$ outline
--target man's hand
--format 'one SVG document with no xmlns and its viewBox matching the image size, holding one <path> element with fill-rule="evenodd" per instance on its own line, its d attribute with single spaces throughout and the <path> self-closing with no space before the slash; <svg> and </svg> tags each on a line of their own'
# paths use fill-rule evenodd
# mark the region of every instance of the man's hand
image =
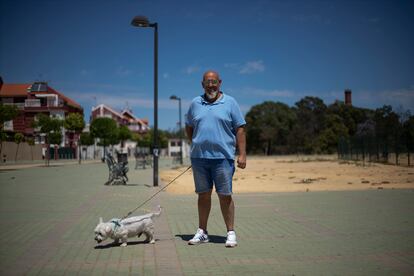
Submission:
<svg viewBox="0 0 414 276">
<path fill-rule="evenodd" d="M 242 168 L 240 169 L 245 169 L 246 165 L 246 155 L 239 155 L 237 161 L 237 167 Z"/>
<path fill-rule="evenodd" d="M 239 155 L 237 159 L 237 167 L 244 169 L 246 166 L 246 138 L 244 125 L 237 129 L 236 136 L 237 145 L 239 153 Z"/>
</svg>

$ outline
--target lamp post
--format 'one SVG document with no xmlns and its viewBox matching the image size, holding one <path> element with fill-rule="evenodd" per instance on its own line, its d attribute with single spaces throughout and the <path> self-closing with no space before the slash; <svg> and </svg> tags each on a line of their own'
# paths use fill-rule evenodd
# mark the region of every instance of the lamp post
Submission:
<svg viewBox="0 0 414 276">
<path fill-rule="evenodd" d="M 159 155 L 158 140 L 158 25 L 156 22 L 150 23 L 147 17 L 143 16 L 135 16 L 131 22 L 131 25 L 135 27 L 154 27 L 154 116 L 153 149 L 153 186 L 158 186 L 158 159 Z"/>
<path fill-rule="evenodd" d="M 179 129 L 180 147 L 180 163 L 182 166 L 183 162 L 183 146 L 182 131 L 181 108 L 181 98 L 174 95 L 173 95 L 169 97 L 171 98 L 169 99 L 174 100 L 178 100 L 179 104 Z"/>
</svg>

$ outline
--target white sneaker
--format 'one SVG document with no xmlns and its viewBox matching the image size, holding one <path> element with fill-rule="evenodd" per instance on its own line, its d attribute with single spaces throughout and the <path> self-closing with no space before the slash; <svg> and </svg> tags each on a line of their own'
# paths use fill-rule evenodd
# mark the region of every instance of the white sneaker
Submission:
<svg viewBox="0 0 414 276">
<path fill-rule="evenodd" d="M 227 247 L 233 247 L 237 246 L 236 235 L 234 231 L 229 231 L 227 234 L 227 239 L 225 245 Z"/>
<path fill-rule="evenodd" d="M 190 240 L 188 242 L 189 245 L 195 245 L 203 243 L 205 243 L 209 242 L 208 236 L 207 232 L 204 232 L 204 230 L 199 228 L 193 238 Z"/>
</svg>

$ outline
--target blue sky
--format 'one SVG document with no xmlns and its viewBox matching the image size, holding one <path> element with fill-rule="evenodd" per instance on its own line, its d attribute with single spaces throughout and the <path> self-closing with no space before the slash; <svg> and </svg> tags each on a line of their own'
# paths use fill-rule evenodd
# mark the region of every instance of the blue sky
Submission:
<svg viewBox="0 0 414 276">
<path fill-rule="evenodd" d="M 171 0 L 131 1 L 53 1 L 49 0 L 29 1 L 2 0 L 0 4 L 0 73 L 5 83 L 28 83 L 38 80 L 48 81 L 51 86 L 80 103 L 84 108 L 86 120 L 93 105 L 103 103 L 119 110 L 128 105 L 137 117 L 148 118 L 153 125 L 153 28 L 133 28 L 130 23 L 134 15 L 144 15 L 159 25 L 159 128 L 164 129 L 175 129 L 178 119 L 178 103 L 168 99 L 173 93 L 183 99 L 183 112 L 193 98 L 203 92 L 200 83 L 203 72 L 208 69 L 216 69 L 223 79 L 222 90 L 236 98 L 245 114 L 252 105 L 268 100 L 283 102 L 291 106 L 305 96 L 318 96 L 327 104 L 344 99 L 343 92 L 347 87 L 353 91 L 353 105 L 360 107 L 377 108 L 389 103 L 396 110 L 414 110 L 414 1 L 408 1 L 175 1 Z"/>
</svg>

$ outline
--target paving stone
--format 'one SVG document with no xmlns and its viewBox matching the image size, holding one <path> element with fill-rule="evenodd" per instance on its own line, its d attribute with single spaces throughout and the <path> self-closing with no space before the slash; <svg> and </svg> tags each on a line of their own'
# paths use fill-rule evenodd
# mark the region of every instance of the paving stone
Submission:
<svg viewBox="0 0 414 276">
<path fill-rule="evenodd" d="M 0 240 L 0 275 L 74 275 L 112 275 L 308 275 L 409 275 L 414 273 L 414 190 L 380 190 L 345 192 L 281 193 L 253 194 L 235 194 L 236 212 L 236 230 L 239 246 L 231 249 L 223 247 L 226 233 L 217 198 L 213 196 L 213 205 L 208 227 L 211 243 L 191 247 L 186 243 L 194 234 L 198 225 L 196 202 L 196 195 L 178 196 L 162 192 L 142 209 L 154 209 L 158 203 L 164 207 L 163 215 L 155 219 L 157 243 L 153 244 L 142 244 L 143 238 L 131 238 L 128 247 L 97 247 L 93 239 L 93 230 L 101 215 L 106 220 L 122 216 L 160 189 L 151 187 L 152 170 L 131 170 L 129 186 L 103 186 L 108 174 L 106 164 L 96 163 L 45 168 L 41 167 L 0 172 L 0 228 L 4 230 Z M 134 216 L 147 212 L 139 209 Z M 104 245 L 112 241 L 104 241 Z"/>
</svg>

